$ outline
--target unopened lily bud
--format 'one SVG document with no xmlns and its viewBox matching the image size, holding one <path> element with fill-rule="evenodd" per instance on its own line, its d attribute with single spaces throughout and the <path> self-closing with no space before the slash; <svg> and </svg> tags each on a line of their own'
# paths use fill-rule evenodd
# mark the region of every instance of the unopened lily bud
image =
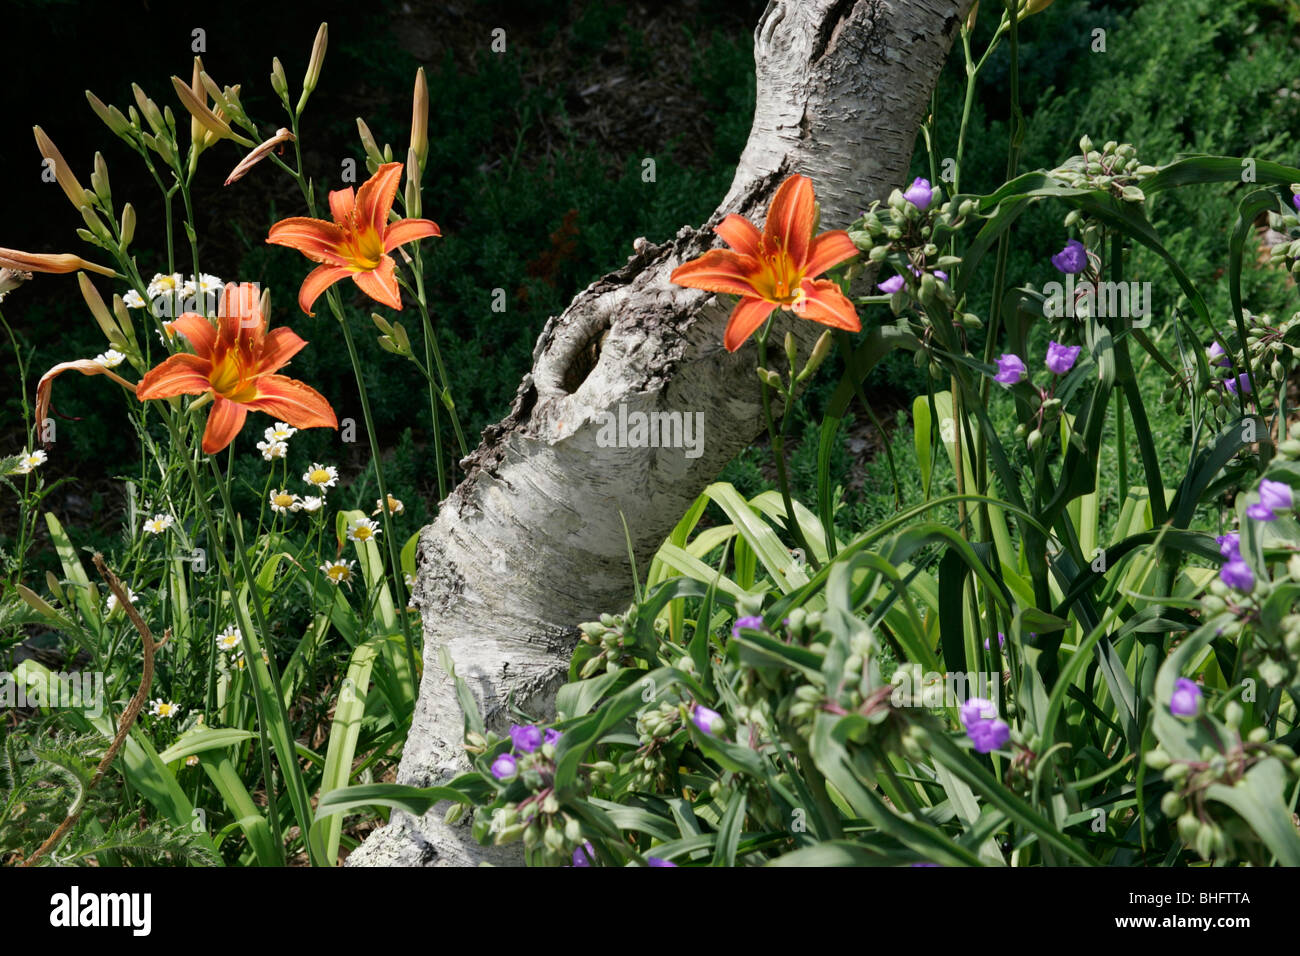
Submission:
<svg viewBox="0 0 1300 956">
<path fill-rule="evenodd" d="M 785 353 L 790 367 L 794 368 L 798 359 L 798 346 L 792 332 L 787 332 L 784 338 L 783 344 Z"/>
<path fill-rule="evenodd" d="M 814 373 L 829 354 L 833 344 L 833 333 L 827 329 L 819 338 L 815 344 L 808 360 L 798 377 L 798 381 L 803 381 Z"/>
<path fill-rule="evenodd" d="M 972 7 L 965 21 L 965 28 L 969 31 L 974 29 L 979 8 L 979 0 L 976 0 L 975 4 Z"/>
<path fill-rule="evenodd" d="M 413 146 L 408 152 L 405 168 L 406 173 L 405 200 L 405 214 L 407 218 L 420 218 L 422 208 L 420 190 L 420 166 Z"/>
<path fill-rule="evenodd" d="M 139 111 L 156 135 L 162 135 L 167 129 L 162 115 L 157 106 L 144 92 L 138 85 L 133 83 L 132 89 Z"/>
<path fill-rule="evenodd" d="M 106 105 L 95 96 L 92 92 L 87 90 L 85 94 L 92 109 L 101 120 L 115 134 L 121 136 L 128 134 L 131 127 L 125 116 L 115 107 Z"/>
<path fill-rule="evenodd" d="M 112 243 L 112 238 L 108 230 L 90 205 L 83 205 L 78 209 L 89 229 L 101 245 Z"/>
<path fill-rule="evenodd" d="M 75 207 L 80 208 L 88 203 L 87 192 L 77 180 L 69 165 L 54 144 L 39 126 L 35 126 L 33 129 L 38 148 L 42 156 L 53 164 L 56 180 L 65 194 Z"/>
<path fill-rule="evenodd" d="M 136 226 L 136 216 L 134 208 L 131 203 L 127 203 L 123 209 L 121 221 L 121 240 L 123 247 L 129 245 L 133 239 Z"/>
<path fill-rule="evenodd" d="M 315 88 L 319 79 L 328 41 L 328 24 L 323 22 L 319 28 L 314 43 L 306 75 L 303 84 L 303 92 L 297 105 L 296 112 L 301 113 L 304 108 L 310 94 Z"/>
<path fill-rule="evenodd" d="M 357 123 L 359 134 L 365 153 L 369 159 L 379 164 L 383 164 L 383 155 L 366 123 L 361 118 L 357 118 Z"/>
<path fill-rule="evenodd" d="M 277 57 L 273 59 L 271 78 L 271 84 L 273 89 L 283 102 L 288 106 L 288 88 L 287 77 L 284 71 L 281 61 Z"/>
<path fill-rule="evenodd" d="M 101 201 L 105 207 L 111 206 L 111 187 L 106 164 L 101 153 L 97 151 L 94 157 L 93 167 L 91 176 L 92 188 L 95 194 Z"/>
<path fill-rule="evenodd" d="M 413 108 L 410 141 L 410 148 L 417 158 L 419 170 L 423 171 L 428 149 L 428 89 L 424 68 L 420 67 L 417 71 L 413 97 Z"/>
</svg>

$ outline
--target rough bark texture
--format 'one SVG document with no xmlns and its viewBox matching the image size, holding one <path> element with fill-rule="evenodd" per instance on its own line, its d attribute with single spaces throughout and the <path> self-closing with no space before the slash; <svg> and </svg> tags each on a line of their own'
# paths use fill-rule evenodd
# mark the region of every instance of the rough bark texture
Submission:
<svg viewBox="0 0 1300 956">
<path fill-rule="evenodd" d="M 463 771 L 462 718 L 451 683 L 437 661 L 444 646 L 498 731 L 507 723 L 506 699 L 530 714 L 549 715 L 577 637 L 576 624 L 625 607 L 631 596 L 624 519 L 641 569 L 694 498 L 763 429 L 753 344 L 728 355 L 721 338 L 729 308 L 709 293 L 673 286 L 668 277 L 676 266 L 719 244 L 710 227 L 727 213 L 736 212 L 761 224 L 777 184 L 796 171 L 814 179 L 824 228 L 841 228 L 902 181 L 931 91 L 970 0 L 788 0 L 769 4 L 755 32 L 757 96 L 754 124 L 729 192 L 705 228 L 683 227 L 674 239 L 659 246 L 638 238 L 627 264 L 581 292 L 562 315 L 547 322 L 507 419 L 485 430 L 483 444 L 464 461 L 468 473 L 421 536 L 416 600 L 424 620 L 424 672 L 417 709 L 399 772 L 400 782 L 426 787 Z M 466 823 L 447 827 L 440 807 L 419 819 L 399 812 L 349 857 L 349 865 L 462 865 L 521 862 L 518 846 L 485 850 L 473 841 Z M 681 448 L 599 447 L 600 413 L 617 412 L 621 403 L 630 411 L 705 413 L 702 455 L 689 459 Z M 778 311 L 775 340 L 792 330 L 806 355 L 823 327 Z"/>
</svg>

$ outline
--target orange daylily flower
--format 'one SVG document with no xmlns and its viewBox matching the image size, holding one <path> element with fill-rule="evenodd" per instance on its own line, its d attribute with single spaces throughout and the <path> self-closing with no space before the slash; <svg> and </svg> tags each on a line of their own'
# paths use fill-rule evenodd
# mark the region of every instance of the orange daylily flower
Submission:
<svg viewBox="0 0 1300 956">
<path fill-rule="evenodd" d="M 226 286 L 216 326 L 198 314 L 187 312 L 171 323 L 172 331 L 181 333 L 194 349 L 194 353 L 176 353 L 145 374 L 135 390 L 140 400 L 210 393 L 214 398 L 201 445 L 205 454 L 214 454 L 226 448 L 243 426 L 248 410 L 264 412 L 297 428 L 324 427 L 338 428 L 335 413 L 322 395 L 304 383 L 275 373 L 308 343 L 285 326 L 268 332 L 260 308 L 257 288 L 250 284 Z"/>
<path fill-rule="evenodd" d="M 300 289 L 299 305 L 310 316 L 312 304 L 329 286 L 350 276 L 360 289 L 373 299 L 400 311 L 402 307 L 393 258 L 388 254 L 401 245 L 421 238 L 441 236 L 440 228 L 432 220 L 406 219 L 389 224 L 388 219 L 403 169 L 403 163 L 388 163 L 379 167 L 375 174 L 354 193 L 353 188 L 329 192 L 329 204 L 334 223 L 306 217 L 291 217 L 275 224 L 269 232 L 268 242 L 294 248 L 321 265 L 309 274 Z"/>
<path fill-rule="evenodd" d="M 679 285 L 742 296 L 729 318 L 723 340 L 727 351 L 736 351 L 763 323 L 775 308 L 793 310 L 797 315 L 839 329 L 857 332 L 861 327 L 855 308 L 833 281 L 814 279 L 817 275 L 859 254 L 845 230 L 828 231 L 814 237 L 815 203 L 813 185 L 807 177 L 795 173 L 780 185 L 769 208 L 763 233 L 744 217 L 730 213 L 714 230 L 732 249 L 711 251 L 676 268 L 669 279 Z"/>
</svg>

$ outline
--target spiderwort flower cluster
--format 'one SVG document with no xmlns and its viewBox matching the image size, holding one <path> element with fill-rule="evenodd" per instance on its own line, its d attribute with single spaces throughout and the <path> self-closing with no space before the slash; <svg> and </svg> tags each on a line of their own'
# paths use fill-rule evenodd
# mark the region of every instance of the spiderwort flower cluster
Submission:
<svg viewBox="0 0 1300 956">
<path fill-rule="evenodd" d="M 1220 553 L 1226 559 L 1220 569 L 1219 578 L 1225 584 L 1240 591 L 1249 592 L 1253 590 L 1255 585 L 1254 573 L 1251 568 L 1243 559 L 1240 552 L 1240 535 L 1235 531 L 1216 538 Z"/>
<path fill-rule="evenodd" d="M 1277 511 L 1288 512 L 1292 510 L 1294 502 L 1293 493 L 1290 486 L 1282 482 L 1262 479 L 1258 489 L 1259 501 L 1246 509 L 1247 516 L 1260 522 L 1273 522 L 1278 516 Z"/>
<path fill-rule="evenodd" d="M 1083 271 L 1087 265 L 1087 253 L 1086 248 L 1082 242 L 1076 239 L 1068 240 L 1062 251 L 1050 257 L 1052 265 L 1064 274 L 1077 274 Z"/>
<path fill-rule="evenodd" d="M 989 699 L 973 697 L 961 705 L 960 718 L 968 736 L 972 740 L 976 752 L 985 754 L 1005 746 L 1010 738 L 1010 727 L 998 717 L 995 705 Z"/>
</svg>

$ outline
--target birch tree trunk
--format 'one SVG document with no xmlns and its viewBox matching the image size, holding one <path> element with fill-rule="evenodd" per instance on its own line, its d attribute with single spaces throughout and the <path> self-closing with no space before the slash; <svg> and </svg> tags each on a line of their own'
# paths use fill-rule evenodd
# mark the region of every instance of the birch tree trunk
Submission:
<svg viewBox="0 0 1300 956">
<path fill-rule="evenodd" d="M 625 608 L 632 594 L 624 521 L 641 569 L 689 505 L 729 461 L 764 430 L 752 342 L 731 355 L 721 345 L 729 306 L 709 293 L 671 285 L 671 270 L 719 244 L 710 227 L 732 211 L 762 225 L 769 200 L 782 179 L 798 171 L 815 181 L 823 228 L 841 228 L 903 181 L 933 86 L 971 0 L 773 0 L 755 30 L 757 93 L 753 127 L 729 192 L 704 228 L 683 227 L 674 239 L 658 246 L 639 238 L 626 265 L 589 286 L 542 331 L 508 417 L 485 431 L 482 445 L 464 461 L 468 473 L 421 536 L 415 599 L 424 620 L 424 672 L 413 725 L 399 770 L 399 782 L 427 787 L 465 771 L 462 716 L 450 681 L 439 664 L 439 649 L 447 648 L 460 676 L 472 687 L 492 728 L 505 731 L 507 698 L 530 714 L 550 715 L 578 635 L 576 624 Z M 399 811 L 350 856 L 348 865 L 462 865 L 522 862 L 519 847 L 481 848 L 471 837 L 467 819 L 453 827 L 443 823 L 444 804 L 419 819 Z M 597 440 L 604 413 L 618 414 L 620 405 L 630 412 L 703 412 L 703 440 L 697 449 L 608 447 Z M 793 330 L 805 356 L 823 327 L 778 310 L 775 342 Z"/>
</svg>

